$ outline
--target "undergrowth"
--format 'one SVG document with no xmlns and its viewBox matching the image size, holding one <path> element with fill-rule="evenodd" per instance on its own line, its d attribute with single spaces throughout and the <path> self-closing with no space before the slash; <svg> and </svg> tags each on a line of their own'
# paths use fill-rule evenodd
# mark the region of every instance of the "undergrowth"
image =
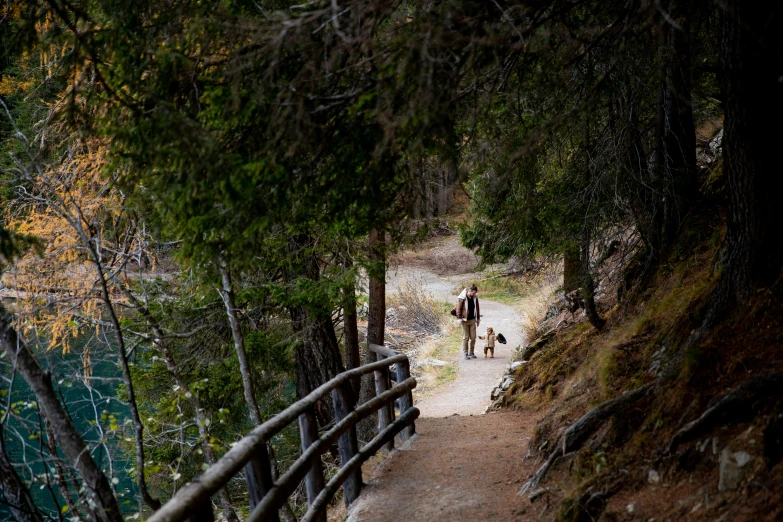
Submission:
<svg viewBox="0 0 783 522">
<path fill-rule="evenodd" d="M 562 431 L 596 406 L 646 384 L 666 382 L 641 401 L 607 417 L 572 456 L 551 469 L 548 479 L 566 495 L 552 514 L 559 520 L 602 520 L 605 512 L 624 513 L 630 495 L 640 495 L 658 481 L 682 485 L 666 503 L 667 518 L 678 519 L 678 505 L 690 501 L 687 513 L 698 512 L 713 521 L 729 500 L 711 502 L 710 510 L 687 499 L 698 488 L 717 498 L 731 499 L 734 494 L 743 495 L 743 505 L 771 506 L 781 497 L 761 494 L 748 502 L 751 491 L 764 491 L 775 477 L 783 475 L 782 466 L 766 469 L 761 458 L 753 469 L 758 485 L 756 490 L 717 491 L 718 457 L 722 448 L 733 446 L 756 456 L 759 452 L 758 439 L 780 409 L 780 403 L 768 400 L 749 404 L 740 417 L 722 419 L 723 428 L 705 437 L 718 449 L 696 450 L 702 439 L 683 445 L 675 455 L 667 456 L 665 451 L 675 432 L 698 417 L 721 397 L 751 377 L 783 367 L 779 346 L 783 345 L 783 323 L 779 303 L 783 296 L 783 283 L 756 295 L 746 307 L 734 311 L 730 318 L 708 332 L 700 332 L 718 276 L 714 269 L 720 245 L 721 229 L 697 214 L 688 224 L 657 269 L 636 282 L 638 290 L 618 305 L 601 311 L 608 323 L 599 333 L 582 318 L 560 330 L 516 372 L 515 381 L 502 401 L 505 407 L 549 411 L 537 425 L 529 452 L 543 461 L 560 439 Z M 623 504 L 613 506 L 611 498 L 624 488 Z M 601 497 L 599 504 L 587 505 L 588 500 Z M 615 482 L 618 489 L 606 489 Z M 647 476 L 655 470 L 654 481 Z"/>
</svg>

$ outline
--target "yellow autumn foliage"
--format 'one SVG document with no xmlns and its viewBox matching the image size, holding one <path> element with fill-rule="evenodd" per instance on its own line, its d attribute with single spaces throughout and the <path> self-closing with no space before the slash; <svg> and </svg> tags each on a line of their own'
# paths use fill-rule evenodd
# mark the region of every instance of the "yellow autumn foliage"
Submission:
<svg viewBox="0 0 783 522">
<path fill-rule="evenodd" d="M 100 328 L 104 311 L 97 259 L 108 281 L 110 292 L 126 277 L 135 252 L 140 252 L 140 237 L 124 208 L 125 198 L 106 172 L 108 149 L 101 143 L 87 143 L 68 149 L 59 163 L 36 173 L 17 187 L 18 198 L 6 210 L 5 223 L 19 233 L 37 237 L 43 244 L 42 253 L 30 251 L 3 278 L 7 295 L 17 298 L 20 312 L 29 325 L 43 333 L 48 342 L 48 349 L 59 348 L 66 354 L 71 348 L 72 341 L 87 329 Z M 121 294 L 113 292 L 112 299 L 120 300 Z"/>
</svg>

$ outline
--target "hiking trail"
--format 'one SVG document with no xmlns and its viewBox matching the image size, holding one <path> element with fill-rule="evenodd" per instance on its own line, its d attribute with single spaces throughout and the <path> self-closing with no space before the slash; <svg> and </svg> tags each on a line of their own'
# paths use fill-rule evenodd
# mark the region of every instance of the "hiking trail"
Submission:
<svg viewBox="0 0 783 522">
<path fill-rule="evenodd" d="M 483 358 L 484 341 L 476 339 L 476 359 L 465 360 L 460 347 L 454 358 L 459 371 L 455 380 L 416 402 L 422 414 L 416 423 L 417 435 L 385 459 L 367 479 L 361 498 L 350 508 L 348 522 L 376 522 L 397 520 L 502 521 L 531 519 L 529 501 L 516 493 L 535 467 L 525 458 L 538 414 L 531 412 L 484 412 L 490 404 L 490 394 L 502 376 L 515 348 L 524 342 L 524 333 L 519 322 L 520 313 L 510 306 L 482 299 L 480 289 L 481 321 L 477 335 L 484 335 L 488 325 L 506 337 L 508 344 L 496 344 L 495 358 Z M 388 284 L 393 290 L 405 278 L 415 280 L 438 300 L 456 302 L 456 277 L 440 277 L 427 269 L 401 266 L 390 272 Z"/>
</svg>

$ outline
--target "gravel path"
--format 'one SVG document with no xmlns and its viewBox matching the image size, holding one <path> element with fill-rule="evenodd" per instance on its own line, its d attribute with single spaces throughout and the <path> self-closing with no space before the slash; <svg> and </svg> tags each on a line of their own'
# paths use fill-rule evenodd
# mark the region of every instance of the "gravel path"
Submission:
<svg viewBox="0 0 783 522">
<path fill-rule="evenodd" d="M 516 347 L 523 343 L 523 333 L 518 321 L 518 313 L 512 307 L 491 301 L 480 300 L 482 319 L 478 334 L 485 335 L 487 326 L 492 326 L 497 333 L 502 333 L 508 341 L 506 345 L 496 343 L 495 358 L 484 358 L 483 351 L 484 341 L 477 339 L 476 350 L 477 359 L 465 360 L 460 348 L 455 360 L 458 366 L 457 378 L 445 387 L 434 394 L 421 400 L 416 406 L 420 409 L 422 417 L 444 417 L 452 415 L 477 415 L 483 413 L 489 405 L 491 391 L 497 385 L 505 370 Z"/>
<path fill-rule="evenodd" d="M 519 487 L 533 471 L 532 464 L 524 459 L 538 415 L 530 412 L 495 412 L 482 415 L 490 403 L 490 394 L 503 374 L 515 347 L 524 341 L 518 313 L 511 307 L 500 303 L 481 300 L 482 324 L 478 332 L 483 335 L 488 325 L 507 338 L 509 344 L 496 346 L 494 359 L 484 358 L 482 341 L 478 339 L 476 347 L 477 359 L 465 360 L 460 350 L 456 360 L 459 373 L 453 382 L 417 403 L 422 415 L 416 423 L 417 435 L 385 460 L 368 479 L 361 497 L 351 508 L 348 522 L 420 521 L 500 521 L 534 520 L 529 501 L 517 494 Z M 420 268 L 399 268 L 388 276 L 391 289 L 403 279 L 415 279 L 437 299 L 456 302 L 455 283 Z"/>
<path fill-rule="evenodd" d="M 387 295 L 399 291 L 401 285 L 409 281 L 422 288 L 434 298 L 439 301 L 449 302 L 456 301 L 457 294 L 455 292 L 457 285 L 455 278 L 447 278 L 441 277 L 425 269 L 410 267 L 397 267 L 389 270 L 387 274 Z"/>
<path fill-rule="evenodd" d="M 457 378 L 448 385 L 434 394 L 420 400 L 416 405 L 420 409 L 422 417 L 444 417 L 455 414 L 462 415 L 477 415 L 483 413 L 489 404 L 491 391 L 497 385 L 505 370 L 516 347 L 524 343 L 524 334 L 519 322 L 520 314 L 512 307 L 496 302 L 480 299 L 482 319 L 476 335 L 485 335 L 487 327 L 492 326 L 496 333 L 502 333 L 507 339 L 507 345 L 496 343 L 495 358 L 484 358 L 483 353 L 484 341 L 477 339 L 476 348 L 477 359 L 465 360 L 460 348 L 454 359 L 458 367 Z M 456 303 L 458 286 L 454 277 L 441 277 L 425 269 L 410 267 L 398 267 L 388 273 L 387 290 L 394 293 L 403 282 L 413 282 L 439 301 Z"/>
</svg>

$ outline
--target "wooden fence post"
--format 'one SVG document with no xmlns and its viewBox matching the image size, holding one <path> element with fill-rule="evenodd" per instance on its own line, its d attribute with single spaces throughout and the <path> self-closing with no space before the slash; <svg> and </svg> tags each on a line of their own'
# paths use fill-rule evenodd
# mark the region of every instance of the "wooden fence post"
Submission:
<svg viewBox="0 0 783 522">
<path fill-rule="evenodd" d="M 340 423 L 353 409 L 352 404 L 354 404 L 352 388 L 349 383 L 345 383 L 331 391 L 335 412 L 335 422 Z M 341 467 L 344 467 L 359 451 L 355 423 L 338 439 L 338 446 L 340 455 Z M 362 486 L 362 479 L 361 466 L 346 479 L 343 485 L 344 499 L 346 507 L 353 503 L 359 497 Z"/>
<path fill-rule="evenodd" d="M 318 440 L 318 431 L 316 418 L 312 408 L 299 416 L 299 423 L 302 452 L 305 452 L 312 444 Z M 312 505 L 325 485 L 323 466 L 319 457 L 313 464 L 305 479 L 306 490 L 308 501 L 308 505 Z M 320 513 L 317 518 L 318 522 L 326 522 L 326 517 L 325 513 Z"/>
<path fill-rule="evenodd" d="M 398 382 L 402 382 L 410 377 L 410 365 L 409 360 L 406 359 L 405 361 L 396 363 L 396 371 Z M 413 407 L 413 401 L 412 392 L 410 391 L 400 398 L 400 416 Z M 411 437 L 415 434 L 415 426 L 413 422 L 401 432 L 403 439 L 407 439 Z"/>
<path fill-rule="evenodd" d="M 214 515 L 211 501 L 208 497 L 207 500 L 190 511 L 189 515 L 185 522 L 214 522 Z"/>
<path fill-rule="evenodd" d="M 256 456 L 247 462 L 245 467 L 246 479 L 249 496 L 250 509 L 251 513 L 261 501 L 266 494 L 274 485 L 271 462 L 268 450 L 265 443 L 259 450 Z M 279 522 L 279 515 L 275 512 L 269 519 L 270 522 Z"/>
<path fill-rule="evenodd" d="M 389 389 L 389 381 L 390 383 L 388 366 L 384 366 L 384 367 L 374 372 L 374 376 L 376 391 L 376 396 L 381 394 Z M 379 426 L 379 433 L 382 431 L 394 421 L 389 411 L 393 411 L 393 403 L 391 409 L 387 406 L 381 407 L 378 412 Z M 394 443 L 393 440 L 383 445 L 383 449 L 390 451 L 394 449 Z M 383 361 L 386 357 L 378 353 L 378 359 Z"/>
<path fill-rule="evenodd" d="M 389 424 L 393 423 L 395 419 L 395 408 L 394 401 L 391 401 L 387 406 L 388 412 Z M 395 384 L 395 383 L 392 379 L 391 375 L 392 371 L 387 367 L 386 374 L 387 390 L 391 390 Z M 396 375 L 396 368 L 394 374 Z"/>
</svg>

